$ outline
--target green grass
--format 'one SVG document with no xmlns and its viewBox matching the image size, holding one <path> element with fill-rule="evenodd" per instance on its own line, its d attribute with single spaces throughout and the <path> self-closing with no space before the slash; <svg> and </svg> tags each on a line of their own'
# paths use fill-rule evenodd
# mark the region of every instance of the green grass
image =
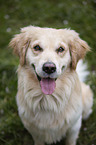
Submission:
<svg viewBox="0 0 96 145">
<path fill-rule="evenodd" d="M 63 1 L 65 0 L 0 0 L 0 145 L 33 145 L 33 141 L 30 134 L 26 130 L 23 126 L 18 116 L 17 107 L 15 99 L 16 94 L 17 90 L 17 76 L 16 71 L 18 64 L 18 59 L 12 54 L 12 50 L 8 49 L 8 45 L 10 41 L 14 34 L 19 33 L 20 28 L 30 25 L 35 25 L 47 27 L 64 28 L 70 28 L 75 30 L 80 34 L 81 38 L 88 42 L 88 43 L 93 50 L 89 53 L 88 53 L 85 60 L 88 62 L 88 68 L 90 72 L 90 75 L 87 82 L 91 87 L 94 93 L 94 101 L 93 112 L 88 121 L 83 121 L 83 123 L 77 144 L 78 145 L 91 145 L 96 144 L 96 59 L 96 4 L 96 0 L 69 0 Z M 62 140 L 59 144 L 63 144 Z"/>
</svg>

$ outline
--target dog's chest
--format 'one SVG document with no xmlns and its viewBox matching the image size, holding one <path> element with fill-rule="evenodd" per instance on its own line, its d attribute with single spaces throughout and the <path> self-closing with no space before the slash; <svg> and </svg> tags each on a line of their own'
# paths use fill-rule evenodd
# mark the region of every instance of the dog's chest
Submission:
<svg viewBox="0 0 96 145">
<path fill-rule="evenodd" d="M 68 123 L 67 125 L 65 118 L 64 120 L 64 116 L 61 115 L 63 114 L 58 114 L 47 112 L 37 112 L 39 113 L 35 114 L 35 116 L 30 116 L 32 117 L 28 118 L 28 120 L 24 118 L 22 118 L 22 120 L 25 126 L 32 135 L 34 137 L 39 139 L 40 140 L 44 141 L 48 143 L 55 142 L 56 140 L 59 141 L 62 137 L 63 136 L 64 136 L 68 128 Z"/>
</svg>

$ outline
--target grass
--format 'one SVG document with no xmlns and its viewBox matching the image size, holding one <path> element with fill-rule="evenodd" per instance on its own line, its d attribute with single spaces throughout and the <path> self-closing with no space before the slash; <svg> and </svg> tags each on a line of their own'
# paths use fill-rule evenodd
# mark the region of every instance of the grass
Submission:
<svg viewBox="0 0 96 145">
<path fill-rule="evenodd" d="M 81 38 L 88 42 L 88 43 L 93 50 L 89 53 L 88 53 L 85 60 L 86 60 L 88 64 L 88 68 L 90 72 L 87 83 L 90 85 L 94 93 L 94 99 L 93 112 L 88 121 L 83 121 L 83 122 L 77 145 L 96 145 L 96 59 L 96 4 L 96 0 L 72 0 L 74 1 L 68 0 L 67 1 L 61 0 L 13 0 L 0 0 L 0 145 L 29 145 L 27 144 L 33 145 L 33 141 L 30 134 L 26 130 L 23 126 L 18 116 L 17 107 L 15 99 L 17 88 L 17 76 L 16 71 L 18 64 L 18 59 L 12 54 L 12 50 L 8 49 L 8 45 L 10 41 L 14 34 L 19 33 L 20 28 L 29 25 L 35 25 L 47 27 L 66 28 L 70 28 L 75 30 L 80 34 Z M 56 144 L 63 144 L 63 140 L 62 142 Z"/>
</svg>

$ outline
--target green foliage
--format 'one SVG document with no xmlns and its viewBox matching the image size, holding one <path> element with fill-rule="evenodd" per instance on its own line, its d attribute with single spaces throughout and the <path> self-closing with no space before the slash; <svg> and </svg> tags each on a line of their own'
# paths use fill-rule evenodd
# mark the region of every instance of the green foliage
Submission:
<svg viewBox="0 0 96 145">
<path fill-rule="evenodd" d="M 88 121 L 84 121 L 82 127 L 78 141 L 77 145 L 89 145 L 96 144 L 96 88 L 96 60 L 95 62 L 96 54 L 96 42 L 95 44 L 96 38 L 96 0 L 85 0 L 87 1 L 81 0 L 66 0 L 68 1 L 60 0 L 5 0 L 0 0 L 0 145 L 29 145 L 27 144 L 33 145 L 33 141 L 29 133 L 25 129 L 22 124 L 18 115 L 17 107 L 15 99 L 17 87 L 17 78 L 16 71 L 18 63 L 18 59 L 12 54 L 12 50 L 8 49 L 8 45 L 10 41 L 14 34 L 19 33 L 19 29 L 26 26 L 31 25 L 36 25 L 45 27 L 66 28 L 70 28 L 76 30 L 80 35 L 82 39 L 86 40 L 92 49 L 92 51 L 87 54 L 86 59 L 88 63 L 88 68 L 90 72 L 90 75 L 87 82 L 91 87 L 94 92 L 94 101 L 93 112 Z M 59 144 L 63 144 L 62 140 Z"/>
</svg>

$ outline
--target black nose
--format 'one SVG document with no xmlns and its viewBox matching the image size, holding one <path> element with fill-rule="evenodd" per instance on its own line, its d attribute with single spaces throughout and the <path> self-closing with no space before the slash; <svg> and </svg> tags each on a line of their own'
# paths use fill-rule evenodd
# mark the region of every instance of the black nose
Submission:
<svg viewBox="0 0 96 145">
<path fill-rule="evenodd" d="M 47 73 L 48 74 L 54 73 L 56 71 L 56 67 L 54 63 L 50 62 L 45 62 L 47 63 L 44 63 L 43 67 L 43 71 Z"/>
</svg>

